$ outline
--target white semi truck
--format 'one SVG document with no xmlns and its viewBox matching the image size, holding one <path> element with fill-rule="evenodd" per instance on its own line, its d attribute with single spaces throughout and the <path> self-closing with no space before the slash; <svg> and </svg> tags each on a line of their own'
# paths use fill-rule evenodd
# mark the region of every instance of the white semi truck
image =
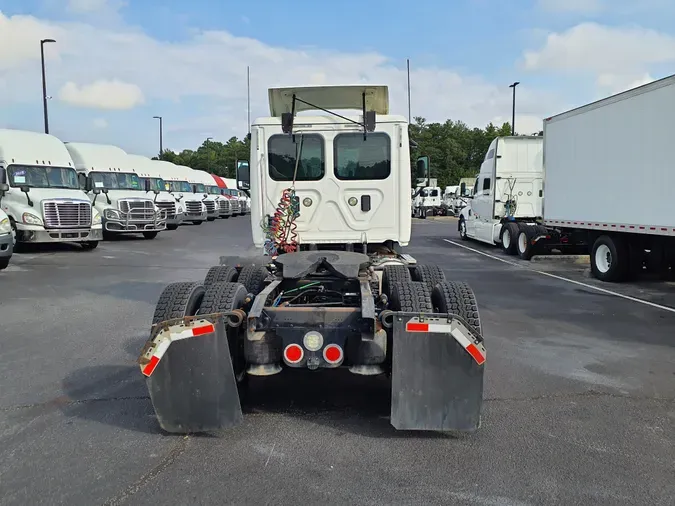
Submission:
<svg viewBox="0 0 675 506">
<path fill-rule="evenodd" d="M 13 247 L 14 243 L 11 225 L 9 218 L 5 212 L 0 209 L 0 270 L 7 268 L 13 253 Z M 0 198 L 6 190 L 10 187 L 3 180 L 4 173 L 0 173 Z"/>
<path fill-rule="evenodd" d="M 7 214 L 12 230 L 15 250 L 24 243 L 67 242 L 76 242 L 86 249 L 94 249 L 102 238 L 101 215 L 93 208 L 90 200 L 80 188 L 74 162 L 64 144 L 57 138 L 47 134 L 18 130 L 0 129 L 0 171 L 7 187 L 0 199 L 0 208 Z"/>
<path fill-rule="evenodd" d="M 223 180 L 227 186 L 227 192 L 234 198 L 238 201 L 239 210 L 238 213 L 242 216 L 250 212 L 250 197 L 243 191 L 237 188 L 237 183 L 236 179 L 230 178 L 223 178 Z"/>
<path fill-rule="evenodd" d="M 230 200 L 224 196 L 216 181 L 211 174 L 205 171 L 194 169 L 195 175 L 203 184 L 206 193 L 214 200 L 218 217 L 228 218 L 234 214 Z"/>
<path fill-rule="evenodd" d="M 675 201 L 672 197 L 675 180 L 672 144 L 675 113 L 675 75 L 549 118 L 544 121 L 544 184 L 543 218 L 538 226 L 522 228 L 518 241 L 518 252 L 523 258 L 555 248 L 582 247 L 589 253 L 592 273 L 597 279 L 616 282 L 632 278 L 645 269 L 664 276 L 672 275 L 675 268 Z M 627 189 L 639 198 L 636 205 L 627 205 L 623 197 Z"/>
<path fill-rule="evenodd" d="M 181 173 L 187 180 L 193 188 L 194 194 L 202 198 L 203 203 L 206 208 L 208 221 L 213 221 L 218 218 L 220 213 L 216 199 L 216 195 L 209 194 L 206 189 L 203 176 L 189 166 L 176 165 Z"/>
<path fill-rule="evenodd" d="M 251 228 L 254 244 L 268 256 L 225 259 L 211 268 L 203 281 L 172 283 L 164 289 L 156 306 L 151 334 L 138 359 L 161 428 L 172 433 L 192 433 L 223 429 L 243 422 L 239 393 L 246 388 L 246 376 L 267 377 L 288 369 L 329 372 L 341 368 L 355 375 L 391 377 L 391 424 L 398 430 L 473 431 L 479 429 L 486 355 L 477 304 L 467 283 L 447 281 L 441 267 L 419 264 L 402 250 L 411 238 L 410 193 L 411 177 L 407 118 L 389 114 L 388 89 L 384 86 L 358 85 L 270 89 L 270 116 L 254 121 L 251 133 L 251 174 L 237 174 L 242 189 L 251 189 Z M 352 116 L 327 113 L 333 109 L 357 109 Z M 328 114 L 296 117 L 296 113 L 312 109 Z"/>
<path fill-rule="evenodd" d="M 157 172 L 164 180 L 173 196 L 185 206 L 185 214 L 183 223 L 191 223 L 195 225 L 200 225 L 207 220 L 207 208 L 203 201 L 203 195 L 197 194 L 196 189 L 193 185 L 188 182 L 186 172 L 171 162 L 159 160 L 150 160 L 156 167 Z"/>
<path fill-rule="evenodd" d="M 142 234 L 145 239 L 153 239 L 162 231 L 166 229 L 166 212 L 157 207 L 154 200 L 159 191 L 152 191 L 149 185 L 143 186 L 127 153 L 118 147 L 110 145 L 87 143 L 68 142 L 64 144 L 73 160 L 79 175 L 81 187 L 88 192 L 93 206 L 102 216 L 104 238 L 109 240 L 123 234 Z"/>
<path fill-rule="evenodd" d="M 166 212 L 166 226 L 167 230 L 176 230 L 182 223 L 184 219 L 185 209 L 179 198 L 170 193 L 168 184 L 162 177 L 155 163 L 149 158 L 139 155 L 128 154 L 131 165 L 139 176 L 143 188 L 149 186 L 152 192 L 159 191 L 155 198 L 155 205 Z"/>
<path fill-rule="evenodd" d="M 542 208 L 543 168 L 542 163 L 543 137 L 517 136 L 515 137 L 498 137 L 492 141 L 475 182 L 473 194 L 468 205 L 461 210 L 458 225 L 462 239 L 473 239 L 494 245 L 500 243 L 507 254 L 516 254 L 516 240 L 521 223 L 533 223 L 542 216 Z"/>
</svg>

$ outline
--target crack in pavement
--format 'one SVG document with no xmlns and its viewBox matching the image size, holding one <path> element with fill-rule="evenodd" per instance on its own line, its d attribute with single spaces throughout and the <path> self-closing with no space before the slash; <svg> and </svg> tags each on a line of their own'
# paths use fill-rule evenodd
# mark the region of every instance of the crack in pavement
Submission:
<svg viewBox="0 0 675 506">
<path fill-rule="evenodd" d="M 114 506 L 122 504 L 148 483 L 157 477 L 174 463 L 176 459 L 186 451 L 189 439 L 188 435 L 182 437 L 178 443 L 164 456 L 158 464 L 134 482 L 121 492 L 105 501 L 102 506 Z"/>
</svg>

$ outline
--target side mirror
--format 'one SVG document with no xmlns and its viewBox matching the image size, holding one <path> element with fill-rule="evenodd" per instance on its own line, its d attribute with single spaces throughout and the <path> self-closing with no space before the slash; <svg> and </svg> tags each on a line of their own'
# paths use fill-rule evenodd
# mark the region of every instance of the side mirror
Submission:
<svg viewBox="0 0 675 506">
<path fill-rule="evenodd" d="M 0 196 L 9 190 L 9 185 L 6 183 L 0 183 Z"/>
<path fill-rule="evenodd" d="M 150 192 L 152 189 L 151 182 L 149 179 L 145 179 L 144 182 L 144 187 L 146 192 Z"/>
<path fill-rule="evenodd" d="M 283 112 L 281 118 L 282 132 L 287 134 L 292 133 L 294 118 L 293 113 Z"/>
<path fill-rule="evenodd" d="M 236 172 L 237 188 L 242 190 L 246 190 L 250 189 L 250 168 L 248 160 L 236 160 Z"/>
<path fill-rule="evenodd" d="M 460 195 L 465 195 L 466 193 L 466 183 L 461 183 L 460 188 Z"/>
<path fill-rule="evenodd" d="M 95 188 L 92 190 L 94 195 L 97 195 L 101 193 L 101 189 Z"/>
<path fill-rule="evenodd" d="M 197 192 L 197 185 L 195 184 L 192 185 L 192 190 L 195 195 Z"/>
<path fill-rule="evenodd" d="M 428 156 L 422 156 L 417 159 L 416 164 L 416 173 L 417 177 L 422 178 L 426 178 L 429 173 L 429 168 L 430 162 Z"/>
<path fill-rule="evenodd" d="M 160 194 L 160 190 L 155 189 L 154 192 L 155 195 L 159 195 Z"/>
<path fill-rule="evenodd" d="M 26 193 L 28 193 L 30 190 L 30 186 L 26 185 L 22 185 L 21 187 L 20 185 L 20 191 Z"/>
<path fill-rule="evenodd" d="M 7 176 L 5 170 L 2 168 L 0 168 L 0 195 L 9 190 L 9 186 L 7 183 Z"/>
<path fill-rule="evenodd" d="M 102 190 L 101 188 L 101 192 L 104 194 L 107 194 L 108 193 L 108 189 L 107 188 L 103 188 Z"/>
<path fill-rule="evenodd" d="M 370 111 L 366 111 L 365 117 L 364 119 L 364 123 L 366 131 L 371 132 L 375 131 L 376 123 L 376 112 L 372 110 Z"/>
</svg>

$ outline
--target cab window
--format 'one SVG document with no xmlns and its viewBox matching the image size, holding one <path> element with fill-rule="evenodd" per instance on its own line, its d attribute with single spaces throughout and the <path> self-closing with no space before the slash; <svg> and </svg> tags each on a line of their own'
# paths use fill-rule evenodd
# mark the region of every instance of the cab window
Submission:
<svg viewBox="0 0 675 506">
<path fill-rule="evenodd" d="M 364 133 L 340 133 L 333 140 L 334 154 L 334 172 L 336 177 L 341 180 L 380 180 L 387 179 L 391 172 L 391 141 L 389 136 L 382 132 L 369 133 L 364 137 Z"/>
<path fill-rule="evenodd" d="M 268 141 L 268 152 L 269 174 L 270 178 L 276 181 L 316 181 L 322 179 L 325 173 L 325 164 L 324 141 L 323 136 L 316 134 L 304 134 L 286 135 L 280 134 L 271 136 Z M 297 165 L 297 174 L 295 174 L 298 153 L 300 153 L 300 159 Z"/>
</svg>

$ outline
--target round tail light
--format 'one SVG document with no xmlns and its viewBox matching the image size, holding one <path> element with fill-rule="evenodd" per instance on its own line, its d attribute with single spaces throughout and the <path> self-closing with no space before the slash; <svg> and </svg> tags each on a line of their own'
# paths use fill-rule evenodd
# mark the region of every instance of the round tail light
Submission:
<svg viewBox="0 0 675 506">
<path fill-rule="evenodd" d="M 303 360 L 304 354 L 303 348 L 297 344 L 289 344 L 284 350 L 284 357 L 286 361 L 291 364 L 296 364 Z"/>
<path fill-rule="evenodd" d="M 330 344 L 324 348 L 323 353 L 324 360 L 330 364 L 337 364 L 342 361 L 344 356 L 342 348 L 339 346 L 334 344 Z"/>
</svg>

